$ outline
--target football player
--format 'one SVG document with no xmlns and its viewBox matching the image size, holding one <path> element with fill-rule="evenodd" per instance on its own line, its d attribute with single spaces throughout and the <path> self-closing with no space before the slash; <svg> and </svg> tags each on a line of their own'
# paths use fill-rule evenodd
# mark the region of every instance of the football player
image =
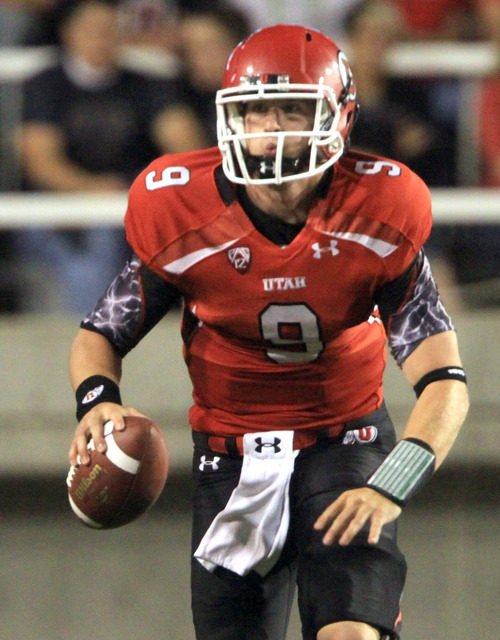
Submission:
<svg viewBox="0 0 500 640">
<path fill-rule="evenodd" d="M 119 388 L 122 359 L 159 320 L 182 299 L 184 355 L 193 386 L 193 405 L 189 414 L 194 443 L 192 603 L 197 640 L 284 639 L 296 582 L 304 640 L 372 640 L 399 637 L 400 603 L 407 567 L 397 544 L 396 521 L 407 501 L 423 486 L 448 453 L 468 410 L 466 383 L 453 326 L 440 298 L 422 247 L 432 226 L 429 189 L 408 168 L 393 160 L 349 151 L 349 135 L 358 109 L 355 83 L 346 55 L 322 33 L 299 26 L 278 25 L 258 31 L 236 47 L 228 62 L 216 101 L 219 148 L 160 157 L 138 176 L 130 192 L 125 224 L 133 256 L 82 324 L 71 351 L 71 379 L 76 391 L 78 424 L 70 450 L 71 464 L 88 462 L 87 441 L 91 436 L 98 449 L 105 450 L 102 425 L 109 420 L 122 430 L 125 416 L 140 412 L 122 404 Z M 387 344 L 418 398 L 399 442 L 384 403 L 382 384 Z"/>
</svg>

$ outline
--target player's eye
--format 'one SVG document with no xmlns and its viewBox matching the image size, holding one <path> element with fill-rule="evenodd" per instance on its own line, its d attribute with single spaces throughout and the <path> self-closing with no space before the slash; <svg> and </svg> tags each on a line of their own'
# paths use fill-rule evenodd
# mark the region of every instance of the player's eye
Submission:
<svg viewBox="0 0 500 640">
<path fill-rule="evenodd" d="M 264 114 L 269 110 L 269 106 L 262 101 L 252 102 L 246 103 L 245 108 L 246 113 L 255 114 Z"/>
<path fill-rule="evenodd" d="M 283 104 L 281 106 L 283 112 L 288 115 L 295 115 L 308 116 L 312 114 L 314 108 L 312 104 L 308 101 L 304 100 L 291 100 L 289 101 L 283 101 Z"/>
<path fill-rule="evenodd" d="M 301 105 L 296 102 L 291 102 L 293 101 L 288 102 L 284 101 L 281 107 L 284 113 L 289 114 L 302 113 L 303 111 Z"/>
</svg>

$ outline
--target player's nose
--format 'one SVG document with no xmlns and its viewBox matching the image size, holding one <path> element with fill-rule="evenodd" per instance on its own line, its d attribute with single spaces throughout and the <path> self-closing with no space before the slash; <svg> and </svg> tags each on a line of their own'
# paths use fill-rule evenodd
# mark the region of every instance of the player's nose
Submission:
<svg viewBox="0 0 500 640">
<path fill-rule="evenodd" d="M 281 129 L 281 120 L 280 111 L 278 107 L 270 106 L 266 113 L 264 117 L 265 127 L 265 131 L 277 131 Z"/>
</svg>

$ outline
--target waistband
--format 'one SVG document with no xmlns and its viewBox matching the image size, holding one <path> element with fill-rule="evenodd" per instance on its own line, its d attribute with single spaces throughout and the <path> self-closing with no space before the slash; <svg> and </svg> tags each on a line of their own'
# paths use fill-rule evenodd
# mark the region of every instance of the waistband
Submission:
<svg viewBox="0 0 500 640">
<path fill-rule="evenodd" d="M 384 401 L 379 408 L 368 414 L 359 418 L 324 429 L 318 430 L 299 430 L 294 432 L 293 446 L 294 450 L 300 450 L 311 446 L 324 439 L 333 439 L 342 437 L 346 431 L 360 429 L 370 426 L 375 426 L 384 419 L 388 417 L 387 411 Z M 228 455 L 232 457 L 241 457 L 243 454 L 243 436 L 228 437 L 212 435 L 193 430 L 192 435 L 193 441 L 195 445 L 213 452 Z"/>
</svg>

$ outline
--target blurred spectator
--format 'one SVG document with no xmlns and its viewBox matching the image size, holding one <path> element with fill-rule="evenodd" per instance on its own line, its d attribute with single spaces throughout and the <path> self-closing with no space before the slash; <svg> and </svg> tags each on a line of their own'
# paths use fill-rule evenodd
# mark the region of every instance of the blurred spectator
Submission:
<svg viewBox="0 0 500 640">
<path fill-rule="evenodd" d="M 30 26 L 32 17 L 31 12 L 27 9 L 26 4 L 23 0 L 12 1 L 10 2 L 0 2 L 0 46 L 15 46 L 21 43 L 27 30 Z"/>
<path fill-rule="evenodd" d="M 205 138 L 204 146 L 217 146 L 215 97 L 216 91 L 220 88 L 226 62 L 233 50 L 239 42 L 249 35 L 249 25 L 243 13 L 232 9 L 219 6 L 192 12 L 185 12 L 180 21 L 180 51 L 185 71 L 182 77 L 181 89 L 184 100 L 193 108 L 204 128 Z"/>
<path fill-rule="evenodd" d="M 410 40 L 455 40 L 471 39 L 477 37 L 476 4 L 477 0 L 390 0 L 399 10 L 404 20 L 407 35 Z"/>
<path fill-rule="evenodd" d="M 0 2 L 0 47 L 15 47 L 23 44 L 27 34 L 36 22 L 39 10 L 51 8 L 53 0 L 10 0 L 6 2 Z M 21 296 L 17 280 L 12 277 L 12 265 L 15 258 L 15 252 L 13 246 L 13 232 L 0 230 L 0 313 L 13 313 L 19 311 L 21 304 Z M 0 85 L 0 114 L 2 118 L 0 125 L 0 158 L 2 175 L 0 181 L 0 189 L 5 189 L 10 183 L 11 177 L 15 170 L 11 168 L 13 164 L 10 141 L 5 134 L 12 125 L 10 114 L 5 112 L 6 106 L 11 104 L 12 91 L 5 85 Z"/>
<path fill-rule="evenodd" d="M 500 2 L 496 0 L 478 0 L 478 14 L 485 34 L 492 43 L 498 48 L 499 62 L 496 74 L 484 80 L 479 89 L 476 119 L 479 125 L 478 130 L 478 143 L 482 167 L 482 184 L 491 187 L 500 187 Z"/>
<path fill-rule="evenodd" d="M 478 128 L 478 141 L 481 169 L 481 182 L 483 186 L 494 187 L 500 187 L 500 69 L 496 76 L 484 80 L 478 94 L 477 116 Z"/>
<path fill-rule="evenodd" d="M 171 81 L 155 79 L 119 68 L 116 61 L 121 40 L 118 25 L 118 13 L 115 4 L 106 0 L 78 0 L 70 6 L 61 24 L 62 58 L 61 62 L 30 79 L 25 88 L 23 123 L 19 133 L 19 150 L 27 188 L 60 191 L 96 191 L 109 192 L 125 190 L 138 173 L 159 153 L 189 150 L 198 147 L 200 134 L 195 119 L 182 103 Z M 71 232 L 52 230 L 31 230 L 18 234 L 18 245 L 22 256 L 29 256 L 30 263 L 35 259 L 53 270 L 56 287 L 60 295 L 60 310 L 81 313 L 90 307 L 122 263 L 127 249 L 121 231 L 116 228 L 98 228 Z"/>
<path fill-rule="evenodd" d="M 20 292 L 16 282 L 12 278 L 12 266 L 14 259 L 14 255 L 12 247 L 12 233 L 3 231 L 0 234 L 0 313 L 14 313 L 19 311 L 21 303 L 20 298 Z"/>
<path fill-rule="evenodd" d="M 345 15 L 359 0 L 319 0 L 300 2 L 296 0 L 251 0 L 226 0 L 226 4 L 233 7 L 245 15 L 249 23 L 250 31 L 267 26 L 280 23 L 291 24 L 299 24 L 318 29 L 332 38 L 341 47 L 344 43 L 344 36 L 342 27 Z M 198 10 L 204 5 L 216 5 L 218 0 L 180 0 L 180 4 L 184 6 L 191 6 Z"/>
<path fill-rule="evenodd" d="M 61 44 L 60 37 L 60 31 L 61 23 L 68 9 L 74 4 L 75 0 L 17 0 L 25 6 L 25 10 L 30 14 L 31 19 L 23 37 L 22 44 L 30 46 L 53 46 Z"/>
<path fill-rule="evenodd" d="M 476 0 L 477 4 L 477 13 L 480 26 L 486 38 L 497 45 L 500 49 L 500 2 L 497 0 Z"/>
<path fill-rule="evenodd" d="M 179 40 L 179 13 L 177 3 L 173 0 L 120 0 L 119 4 L 121 29 L 124 35 L 124 47 L 121 58 L 122 62 L 130 69 L 146 72 L 157 77 L 174 78 L 179 74 L 179 60 L 178 56 Z"/>
<path fill-rule="evenodd" d="M 428 115 L 429 107 L 426 93 L 420 85 L 412 80 L 390 78 L 387 73 L 385 63 L 387 49 L 400 38 L 401 28 L 399 13 L 388 0 L 361 0 L 347 16 L 344 27 L 347 38 L 346 50 L 355 75 L 360 107 L 358 117 L 352 133 L 351 141 L 354 148 L 396 159 L 405 163 L 430 185 L 449 185 L 453 183 L 454 150 L 448 137 L 432 123 Z"/>
<path fill-rule="evenodd" d="M 473 308 L 500 305 L 500 224 L 475 223 L 463 225 L 435 225 L 428 246 L 428 251 L 433 261 L 433 268 L 444 282 L 458 285 L 462 301 Z M 495 75 L 479 81 L 476 103 L 470 114 L 470 127 L 476 130 L 481 169 L 481 186 L 500 187 L 500 66 Z M 500 53 L 500 3 L 496 0 L 477 0 L 478 23 L 484 36 L 491 42 L 497 45 Z"/>
<path fill-rule="evenodd" d="M 476 40 L 482 37 L 481 27 L 477 14 L 477 4 L 480 0 L 390 0 L 399 10 L 404 22 L 404 38 L 409 41 L 456 42 Z M 465 100 L 462 82 L 459 78 L 449 77 L 447 78 L 432 78 L 417 81 L 420 85 L 425 87 L 429 97 L 429 106 L 428 115 L 445 130 L 453 144 L 460 138 L 459 123 L 461 106 Z M 464 179 L 461 174 L 458 179 Z"/>
</svg>

